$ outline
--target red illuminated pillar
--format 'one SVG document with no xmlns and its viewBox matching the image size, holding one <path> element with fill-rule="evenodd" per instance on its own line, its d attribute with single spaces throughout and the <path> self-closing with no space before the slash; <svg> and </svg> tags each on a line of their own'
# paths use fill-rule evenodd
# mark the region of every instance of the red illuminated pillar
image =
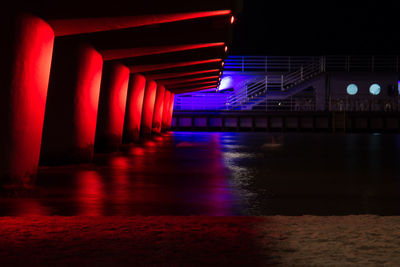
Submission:
<svg viewBox="0 0 400 267">
<path fill-rule="evenodd" d="M 116 151 L 122 142 L 122 137 L 124 122 L 128 85 L 130 72 L 129 68 L 121 64 L 108 62 L 104 64 L 101 86 L 97 120 L 95 144 L 95 152 L 107 152 Z"/>
<path fill-rule="evenodd" d="M 171 96 L 171 92 L 167 90 L 165 91 L 164 100 L 163 110 L 162 125 L 162 129 L 164 132 L 167 128 L 167 123 L 169 115 L 169 104 Z"/>
<path fill-rule="evenodd" d="M 127 101 L 126 111 L 125 115 L 124 130 L 123 139 L 124 143 L 138 142 L 140 138 L 140 129 L 142 116 L 144 93 L 145 93 L 146 79 L 143 75 L 137 74 L 131 74 L 129 83 Z"/>
<path fill-rule="evenodd" d="M 56 40 L 55 46 L 54 57 L 50 79 L 48 98 L 46 109 L 43 133 L 43 138 L 41 152 L 41 164 L 52 164 L 84 162 L 89 161 L 93 155 L 99 98 L 100 86 L 103 62 L 102 56 L 92 47 L 88 45 L 79 45 L 66 39 Z"/>
<path fill-rule="evenodd" d="M 167 122 L 167 127 L 168 129 L 171 128 L 172 119 L 174 103 L 174 98 L 175 94 L 173 93 L 171 93 L 169 105 L 169 112 Z"/>
<path fill-rule="evenodd" d="M 157 89 L 155 102 L 154 106 L 153 123 L 153 132 L 158 133 L 162 132 L 161 131 L 162 120 L 163 114 L 164 97 L 165 93 L 165 87 L 162 85 L 158 85 Z"/>
<path fill-rule="evenodd" d="M 141 134 L 143 137 L 147 137 L 151 135 L 152 131 L 153 117 L 155 100 L 156 96 L 157 86 L 156 82 L 152 81 L 153 80 L 148 80 L 146 83 L 146 87 L 144 96 L 143 105 L 142 117 L 141 126 Z"/>
<path fill-rule="evenodd" d="M 0 121 L 1 125 L 0 138 L 0 185 L 17 185 L 21 186 L 28 185 L 37 171 L 39 160 L 43 124 L 54 41 L 54 33 L 50 26 L 43 20 L 37 17 L 29 15 L 20 15 L 0 24 L 0 31 L 2 35 L 2 45 L 7 46 L 6 50 L 2 54 L 2 59 L 0 65 L 0 78 L 2 85 L 0 92 Z"/>
</svg>

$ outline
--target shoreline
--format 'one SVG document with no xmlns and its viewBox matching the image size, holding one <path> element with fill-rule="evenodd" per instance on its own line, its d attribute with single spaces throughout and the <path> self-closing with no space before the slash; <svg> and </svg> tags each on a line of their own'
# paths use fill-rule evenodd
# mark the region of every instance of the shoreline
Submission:
<svg viewBox="0 0 400 267">
<path fill-rule="evenodd" d="M 182 265 L 222 265 L 220 264 L 263 266 L 270 265 L 293 266 L 340 266 L 353 265 L 374 266 L 378 265 L 395 266 L 400 262 L 400 216 L 351 215 L 347 216 L 268 216 L 252 217 L 238 216 L 226 217 L 198 216 L 161 216 L 101 217 L 75 216 L 71 217 L 49 216 L 15 217 L 0 217 L 0 266 L 28 265 L 53 266 L 89 265 L 96 266 L 159 265 L 163 266 Z"/>
</svg>

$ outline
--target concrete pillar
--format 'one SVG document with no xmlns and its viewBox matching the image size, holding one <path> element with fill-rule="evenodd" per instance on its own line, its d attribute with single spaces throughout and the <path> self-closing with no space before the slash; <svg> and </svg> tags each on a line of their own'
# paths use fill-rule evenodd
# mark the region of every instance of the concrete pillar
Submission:
<svg viewBox="0 0 400 267">
<path fill-rule="evenodd" d="M 63 39 L 55 41 L 55 47 L 53 63 L 51 72 L 44 124 L 40 163 L 46 165 L 70 163 L 77 163 L 90 161 L 93 155 L 99 98 L 100 86 L 103 62 L 102 56 L 92 47 L 88 45 L 80 44 Z"/>
<path fill-rule="evenodd" d="M 2 85 L 0 92 L 0 186 L 26 186 L 31 183 L 37 171 L 38 166 L 47 93 L 54 42 L 54 33 L 51 27 L 43 20 L 37 17 L 26 14 L 9 17 L 6 21 L 4 17 L 9 14 L 3 14 L 5 21 L 1 20 L 0 31 L 2 35 L 2 45 L 4 49 L 0 65 L 0 78 Z"/>
<path fill-rule="evenodd" d="M 147 137 L 151 136 L 152 132 L 153 117 L 155 100 L 156 96 L 157 87 L 157 83 L 152 80 L 147 80 L 146 85 L 143 103 L 142 119 L 141 124 L 141 136 L 146 138 Z"/>
<path fill-rule="evenodd" d="M 162 122 L 163 112 L 164 98 L 165 92 L 165 88 L 163 85 L 159 85 L 157 86 L 156 97 L 154 106 L 153 121 L 153 132 L 158 133 L 162 132 L 161 131 Z"/>
<path fill-rule="evenodd" d="M 129 68 L 119 63 L 107 62 L 104 64 L 100 92 L 100 96 L 98 110 L 95 143 L 95 152 L 110 152 L 118 150 L 118 148 L 122 143 L 122 138 L 126 106 L 128 85 L 130 73 Z"/>
<path fill-rule="evenodd" d="M 137 74 L 131 74 L 130 77 L 128 89 L 127 101 L 125 117 L 123 139 L 124 143 L 138 142 L 140 138 L 140 129 L 142 116 L 144 93 L 145 93 L 146 79 L 143 75 Z"/>
<path fill-rule="evenodd" d="M 173 113 L 174 102 L 174 98 L 175 94 L 173 93 L 171 93 L 169 105 L 169 112 L 167 122 L 167 129 L 171 128 L 172 119 Z"/>
<path fill-rule="evenodd" d="M 167 128 L 167 124 L 169 113 L 169 104 L 171 96 L 171 92 L 167 90 L 165 92 L 164 99 L 163 112 L 162 125 L 162 129 L 164 132 Z"/>
</svg>

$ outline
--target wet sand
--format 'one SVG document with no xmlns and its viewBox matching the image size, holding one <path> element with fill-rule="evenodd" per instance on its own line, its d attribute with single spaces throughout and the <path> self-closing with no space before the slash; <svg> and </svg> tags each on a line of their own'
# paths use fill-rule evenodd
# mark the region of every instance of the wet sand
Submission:
<svg viewBox="0 0 400 267">
<path fill-rule="evenodd" d="M 383 217 L 368 215 L 358 216 L 312 216 L 290 217 L 286 216 L 244 217 L 177 216 L 145 217 L 141 216 L 127 217 L 61 217 L 57 216 L 13 217 L 4 217 L 0 219 L 0 266 L 155 266 L 266 266 L 270 265 L 285 266 L 397 266 L 400 261 L 400 217 Z"/>
<path fill-rule="evenodd" d="M 348 266 L 397 266 L 400 261 L 400 157 L 400 135 L 343 134 L 287 134 L 280 136 L 263 133 L 192 133 L 167 133 L 141 145 L 128 146 L 118 153 L 97 155 L 93 163 L 54 167 L 41 167 L 33 191 L 26 195 L 0 196 L 0 266 L 184 266 Z"/>
</svg>

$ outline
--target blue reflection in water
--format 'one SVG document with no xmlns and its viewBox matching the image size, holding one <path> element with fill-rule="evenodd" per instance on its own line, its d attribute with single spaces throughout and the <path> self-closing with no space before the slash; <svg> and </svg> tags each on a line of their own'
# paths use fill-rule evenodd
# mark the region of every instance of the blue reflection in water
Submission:
<svg viewBox="0 0 400 267">
<path fill-rule="evenodd" d="M 327 215 L 364 214 L 400 215 L 400 135 L 346 134 L 294 134 L 276 135 L 264 133 L 230 133 L 178 132 L 161 135 L 141 145 L 126 146 L 122 152 L 108 155 L 97 155 L 94 162 L 90 164 L 45 168 L 40 168 L 36 190 L 29 196 L 10 198 L 0 197 L 0 215 L 88 215 L 92 216 L 109 215 L 296 215 L 306 214 Z"/>
</svg>

